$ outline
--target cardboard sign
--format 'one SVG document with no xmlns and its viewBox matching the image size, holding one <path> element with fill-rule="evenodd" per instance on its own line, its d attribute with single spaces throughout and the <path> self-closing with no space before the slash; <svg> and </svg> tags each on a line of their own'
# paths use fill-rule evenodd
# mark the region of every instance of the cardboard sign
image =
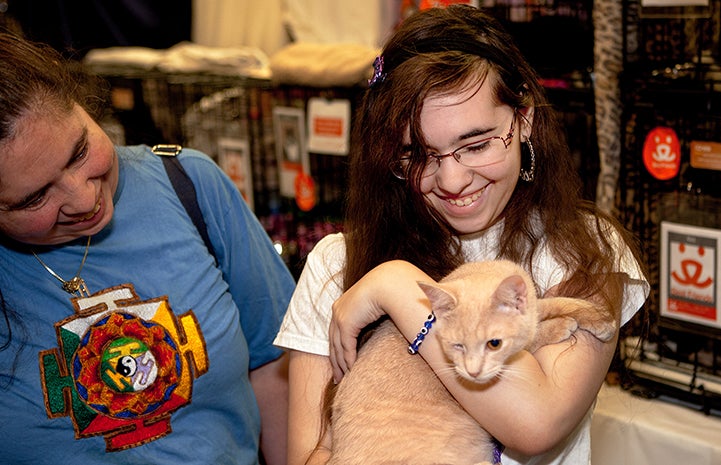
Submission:
<svg viewBox="0 0 721 465">
<path fill-rule="evenodd" d="M 656 127 L 650 131 L 646 138 L 643 149 L 643 158 L 644 164 L 648 172 L 657 179 L 662 180 L 667 180 L 673 178 L 678 174 L 680 167 L 680 144 L 677 136 L 674 130 L 668 127 Z"/>
</svg>

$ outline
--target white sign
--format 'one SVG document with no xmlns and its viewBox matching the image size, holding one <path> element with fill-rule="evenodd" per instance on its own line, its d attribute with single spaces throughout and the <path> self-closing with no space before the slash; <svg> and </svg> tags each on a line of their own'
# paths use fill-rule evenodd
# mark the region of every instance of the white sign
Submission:
<svg viewBox="0 0 721 465">
<path fill-rule="evenodd" d="M 251 210 L 254 210 L 253 174 L 251 168 L 249 144 L 247 140 L 228 138 L 220 138 L 218 141 L 218 163 L 222 170 L 227 174 L 237 187 Z"/>
<path fill-rule="evenodd" d="M 296 193 L 295 180 L 302 174 L 310 175 L 310 163 L 305 142 L 305 130 L 304 119 L 305 113 L 302 108 L 288 107 L 273 107 L 273 120 L 275 136 L 276 155 L 278 160 L 280 191 L 282 196 L 293 198 Z"/>
<path fill-rule="evenodd" d="M 351 106 L 348 99 L 330 99 L 315 97 L 308 100 L 308 129 L 309 133 L 308 152 L 335 155 L 348 155 L 349 141 L 351 114 Z"/>
<path fill-rule="evenodd" d="M 661 222 L 660 304 L 660 315 L 667 317 L 721 329 L 721 314 L 719 307 L 721 296 L 718 280 L 721 261 L 719 254 L 719 244 L 721 244 L 721 230 L 665 222 Z"/>
</svg>

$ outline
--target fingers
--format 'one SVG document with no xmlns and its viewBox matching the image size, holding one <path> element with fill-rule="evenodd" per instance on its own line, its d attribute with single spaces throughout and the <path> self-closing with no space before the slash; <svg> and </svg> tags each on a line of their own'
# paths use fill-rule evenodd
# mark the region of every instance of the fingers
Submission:
<svg viewBox="0 0 721 465">
<path fill-rule="evenodd" d="M 344 373 L 351 369 L 356 359 L 357 351 L 356 353 L 357 345 L 357 335 L 353 336 L 348 336 L 342 339 L 341 342 L 342 354 L 345 368 Z"/>
<path fill-rule="evenodd" d="M 343 336 L 342 331 L 336 323 L 332 320 L 329 330 L 330 351 L 329 355 L 333 371 L 333 378 L 335 383 L 338 384 L 346 372 L 349 371 L 355 361 L 357 355 L 356 350 L 356 335 L 349 335 Z"/>
<path fill-rule="evenodd" d="M 340 339 L 338 336 L 339 332 L 335 324 L 332 321 L 329 330 L 329 355 L 331 363 L 334 383 L 338 384 L 342 378 L 347 368 L 344 364 L 344 361 L 342 355 L 342 350 L 339 351 L 340 345 Z"/>
</svg>

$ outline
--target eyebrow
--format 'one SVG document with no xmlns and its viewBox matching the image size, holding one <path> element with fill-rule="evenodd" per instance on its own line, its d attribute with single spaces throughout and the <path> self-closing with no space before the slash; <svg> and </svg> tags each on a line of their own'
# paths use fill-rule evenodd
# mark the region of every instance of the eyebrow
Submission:
<svg viewBox="0 0 721 465">
<path fill-rule="evenodd" d="M 466 133 L 462 134 L 456 138 L 455 143 L 460 143 L 476 137 L 482 136 L 487 137 L 494 137 L 488 135 L 498 128 L 488 128 L 486 129 L 474 129 Z M 403 146 L 403 150 L 408 152 L 412 150 L 413 146 L 409 144 Z"/>
<path fill-rule="evenodd" d="M 10 211 L 22 209 L 26 205 L 49 189 L 51 184 L 49 183 L 30 193 L 20 200 L 15 202 L 7 203 L 0 203 L 0 210 L 5 211 Z M 87 142 L 87 138 L 88 132 L 87 127 L 83 127 L 81 134 L 74 144 L 70 157 L 65 167 L 68 168 L 73 164 L 78 153 Z"/>
<path fill-rule="evenodd" d="M 488 137 L 494 137 L 489 135 L 489 134 L 498 129 L 498 126 L 493 128 L 476 128 L 466 133 L 462 134 L 456 138 L 455 143 L 459 143 L 464 142 L 475 137 L 483 136 Z M 412 144 L 404 144 L 402 147 L 403 152 L 410 152 L 414 149 Z"/>
<path fill-rule="evenodd" d="M 464 134 L 460 135 L 457 139 L 458 142 L 462 142 L 469 139 L 480 136 L 487 136 L 498 128 L 487 128 L 485 129 L 474 129 Z"/>
</svg>

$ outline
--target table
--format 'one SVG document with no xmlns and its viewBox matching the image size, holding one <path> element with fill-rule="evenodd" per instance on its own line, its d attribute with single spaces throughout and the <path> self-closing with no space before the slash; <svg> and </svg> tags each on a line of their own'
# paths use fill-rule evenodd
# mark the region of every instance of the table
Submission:
<svg viewBox="0 0 721 465">
<path fill-rule="evenodd" d="M 634 395 L 617 387 L 604 385 L 599 394 L 592 424 L 592 465 L 721 465 L 721 417 L 708 415 L 689 407 L 658 399 L 645 399 Z"/>
</svg>

